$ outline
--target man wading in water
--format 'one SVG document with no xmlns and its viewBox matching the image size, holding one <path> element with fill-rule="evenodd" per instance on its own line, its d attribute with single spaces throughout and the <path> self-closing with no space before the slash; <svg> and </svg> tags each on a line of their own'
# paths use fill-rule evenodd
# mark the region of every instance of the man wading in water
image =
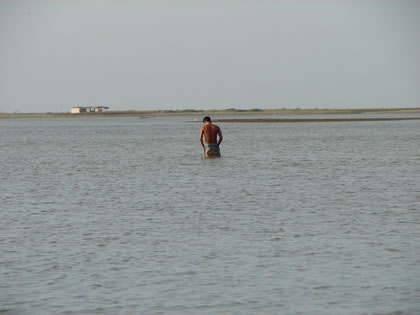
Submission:
<svg viewBox="0 0 420 315">
<path fill-rule="evenodd" d="M 219 157 L 221 156 L 219 146 L 223 139 L 222 133 L 220 128 L 212 123 L 210 117 L 206 115 L 203 119 L 204 126 L 200 129 L 200 141 L 202 146 L 204 150 L 205 156 L 206 158 Z M 204 145 L 203 138 L 203 134 L 205 138 L 205 143 Z M 217 136 L 220 138 L 217 140 Z"/>
</svg>

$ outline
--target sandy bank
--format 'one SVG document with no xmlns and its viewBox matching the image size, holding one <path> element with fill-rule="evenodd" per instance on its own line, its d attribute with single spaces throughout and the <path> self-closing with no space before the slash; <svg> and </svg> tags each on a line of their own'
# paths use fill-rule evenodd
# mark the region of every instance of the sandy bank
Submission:
<svg viewBox="0 0 420 315">
<path fill-rule="evenodd" d="M 398 117 L 394 118 L 347 118 L 317 119 L 223 119 L 215 120 L 215 122 L 232 123 L 293 123 L 314 122 L 362 122 L 385 121 L 390 121 L 413 120 L 420 120 L 420 117 L 413 117 L 409 118 L 405 117 Z"/>
<path fill-rule="evenodd" d="M 420 114 L 420 108 L 391 108 L 387 109 L 379 108 L 371 108 L 369 109 L 263 109 L 240 110 L 238 109 L 214 110 L 155 110 L 139 111 L 135 110 L 121 111 L 109 111 L 98 113 L 90 113 L 72 114 L 68 112 L 62 113 L 0 113 L 0 119 L 25 118 L 72 118 L 117 117 L 148 117 L 171 116 L 204 116 L 208 115 L 213 116 L 221 115 L 226 116 L 234 116 L 245 117 L 249 115 L 262 115 L 273 114 L 281 116 L 296 115 L 316 115 L 353 114 L 351 115 L 360 114 L 360 115 L 367 114 Z M 287 119 L 257 119 L 257 121 L 252 120 L 247 120 L 246 122 L 299 122 L 302 121 L 298 119 L 283 121 Z M 319 120 L 313 119 L 317 121 L 357 121 L 357 119 L 347 120 L 349 119 L 336 119 L 332 120 L 328 119 Z M 245 122 L 237 119 L 233 122 Z M 374 121 L 378 119 L 374 118 L 369 121 Z M 413 120 L 418 118 L 409 118 Z M 361 121 L 365 121 L 364 117 Z M 393 119 L 395 120 L 400 118 Z"/>
</svg>

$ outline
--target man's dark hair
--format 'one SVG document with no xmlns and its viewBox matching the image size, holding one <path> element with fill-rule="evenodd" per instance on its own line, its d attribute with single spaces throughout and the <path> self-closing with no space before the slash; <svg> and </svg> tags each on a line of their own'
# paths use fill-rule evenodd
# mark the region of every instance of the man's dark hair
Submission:
<svg viewBox="0 0 420 315">
<path fill-rule="evenodd" d="M 205 121 L 211 122 L 211 118 L 209 116 L 205 116 L 203 119 L 203 122 L 207 122 Z"/>
</svg>

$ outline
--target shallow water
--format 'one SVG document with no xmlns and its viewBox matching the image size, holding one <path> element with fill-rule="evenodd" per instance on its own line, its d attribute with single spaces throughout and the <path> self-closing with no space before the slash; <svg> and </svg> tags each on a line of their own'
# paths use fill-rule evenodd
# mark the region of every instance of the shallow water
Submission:
<svg viewBox="0 0 420 315">
<path fill-rule="evenodd" d="M 214 314 L 220 313 L 261 314 L 420 314 L 420 121 L 275 124 L 221 124 L 225 139 L 221 147 L 223 158 L 204 160 L 198 140 L 199 124 L 186 117 L 142 119 L 123 118 L 25 119 L 0 121 L 0 312 L 14 314 L 100 313 L 113 314 Z"/>
</svg>

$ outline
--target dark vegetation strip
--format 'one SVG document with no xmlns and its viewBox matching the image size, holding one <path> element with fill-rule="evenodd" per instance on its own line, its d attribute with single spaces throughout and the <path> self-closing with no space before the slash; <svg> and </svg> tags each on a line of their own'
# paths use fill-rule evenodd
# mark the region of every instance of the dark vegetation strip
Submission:
<svg viewBox="0 0 420 315">
<path fill-rule="evenodd" d="M 256 108 L 250 109 L 241 109 L 229 108 L 222 110 L 196 110 L 192 109 L 176 110 L 133 110 L 109 111 L 94 113 L 88 113 L 72 114 L 69 112 L 55 113 L 51 112 L 43 113 L 0 113 L 0 119 L 11 118 L 66 118 L 73 117 L 125 117 L 129 116 L 134 117 L 173 116 L 186 115 L 216 115 L 221 114 L 230 115 L 267 114 L 290 115 L 288 114 L 301 115 L 306 114 L 310 115 L 315 114 L 365 114 L 369 113 L 382 114 L 386 113 L 401 114 L 420 114 L 420 108 L 378 108 L 356 109 L 302 109 L 298 108 L 294 109 L 260 109 Z M 304 119 L 295 120 L 289 119 L 278 119 L 282 121 L 277 121 L 266 119 L 259 119 L 263 122 L 306 122 L 310 120 Z M 247 119 L 239 119 L 234 122 L 253 122 Z M 389 120 L 404 120 L 399 118 L 393 118 Z M 368 120 L 361 118 L 349 121 L 361 120 Z M 315 120 L 318 121 L 331 121 L 333 120 Z M 336 119 L 335 121 L 345 121 Z M 372 119 L 369 121 L 375 121 Z"/>
</svg>

